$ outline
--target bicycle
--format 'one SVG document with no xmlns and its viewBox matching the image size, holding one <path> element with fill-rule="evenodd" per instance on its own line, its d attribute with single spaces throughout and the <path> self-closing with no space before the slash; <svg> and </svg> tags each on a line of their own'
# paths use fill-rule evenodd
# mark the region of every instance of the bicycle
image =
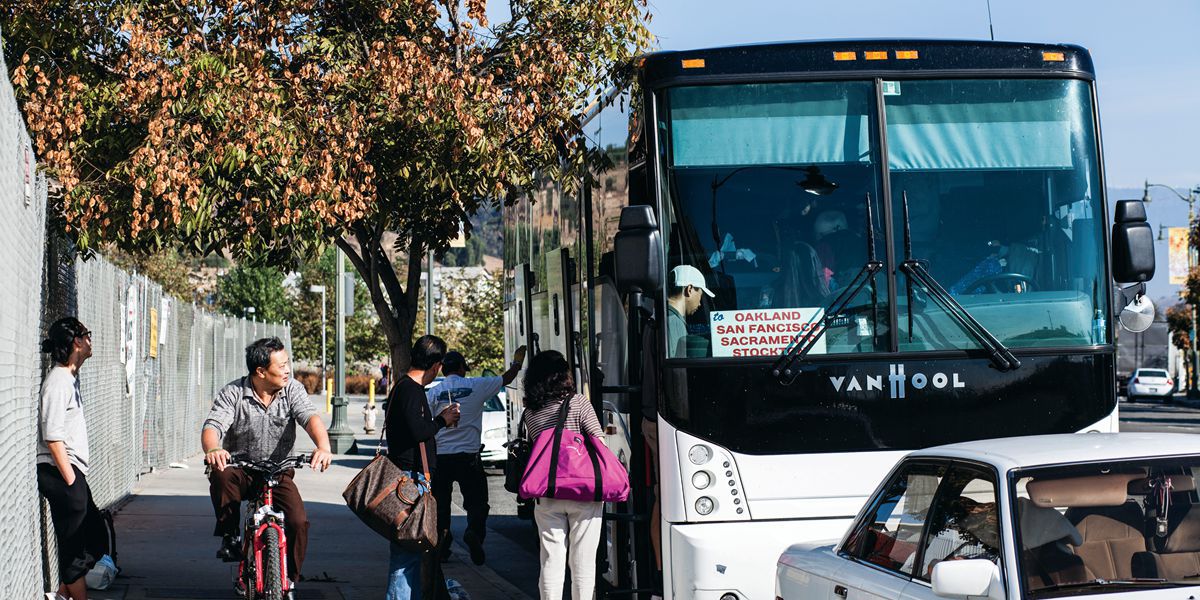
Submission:
<svg viewBox="0 0 1200 600">
<path fill-rule="evenodd" d="M 288 470 L 294 468 L 301 468 L 310 463 L 312 457 L 305 455 L 287 457 L 279 462 L 267 460 L 253 461 L 233 456 L 226 468 L 241 468 L 254 478 L 254 489 L 259 490 L 249 500 L 243 519 L 242 553 L 235 585 L 246 600 L 285 600 L 291 597 L 291 583 L 287 571 L 287 540 L 285 530 L 285 514 L 274 505 L 273 488 L 279 484 L 280 476 Z"/>
</svg>

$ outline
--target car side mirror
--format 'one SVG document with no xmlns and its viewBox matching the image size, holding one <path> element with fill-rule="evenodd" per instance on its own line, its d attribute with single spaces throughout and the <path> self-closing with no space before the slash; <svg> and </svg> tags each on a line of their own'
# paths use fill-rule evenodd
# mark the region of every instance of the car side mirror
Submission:
<svg viewBox="0 0 1200 600">
<path fill-rule="evenodd" d="M 652 206 L 639 205 L 622 208 L 619 225 L 614 241 L 614 273 L 618 289 L 623 292 L 657 293 L 662 287 L 663 271 L 662 267 L 661 236 Z"/>
<path fill-rule="evenodd" d="M 942 597 L 958 599 L 977 598 L 987 598 L 991 600 L 1004 600 L 1006 597 L 998 566 L 990 560 L 982 559 L 969 559 L 965 560 L 943 560 L 934 565 L 932 576 L 932 587 L 934 594 Z"/>
<path fill-rule="evenodd" d="M 1152 229 L 1148 223 L 1144 203 L 1138 199 L 1117 201 L 1112 229 L 1111 248 L 1114 280 L 1119 283 L 1136 283 L 1149 281 L 1155 273 L 1154 241 Z"/>
</svg>

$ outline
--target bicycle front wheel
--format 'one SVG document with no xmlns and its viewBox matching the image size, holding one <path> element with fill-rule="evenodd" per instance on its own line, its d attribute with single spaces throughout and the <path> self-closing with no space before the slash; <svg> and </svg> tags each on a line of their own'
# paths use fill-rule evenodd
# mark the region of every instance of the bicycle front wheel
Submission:
<svg viewBox="0 0 1200 600">
<path fill-rule="evenodd" d="M 282 570 L 283 558 L 281 552 L 280 534 L 278 530 L 272 527 L 267 527 L 263 533 L 264 538 L 263 551 L 263 571 L 262 575 L 263 587 L 262 599 L 267 600 L 284 600 L 284 596 L 282 580 Z"/>
</svg>

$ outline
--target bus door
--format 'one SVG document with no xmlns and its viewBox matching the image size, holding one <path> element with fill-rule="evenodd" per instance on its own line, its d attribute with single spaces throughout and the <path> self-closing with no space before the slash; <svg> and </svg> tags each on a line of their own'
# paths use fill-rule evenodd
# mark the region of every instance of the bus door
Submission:
<svg viewBox="0 0 1200 600">
<path fill-rule="evenodd" d="M 511 343 L 506 343 L 506 362 L 510 363 L 517 348 L 523 345 L 527 347 L 527 357 L 532 357 L 536 346 L 536 334 L 533 327 L 530 279 L 532 275 L 526 262 L 516 265 L 514 276 L 514 300 L 506 310 L 506 324 L 509 331 Z M 523 411 L 523 393 L 520 383 L 523 377 L 519 377 L 506 387 L 508 427 L 508 439 L 515 439 L 518 434 L 517 428 Z"/>
<path fill-rule="evenodd" d="M 573 338 L 575 319 L 573 315 L 570 256 L 567 248 L 559 248 L 545 254 L 546 290 L 547 297 L 545 307 L 546 315 L 544 337 L 542 337 L 540 350 L 555 350 L 563 354 L 574 371 L 579 365 L 574 347 Z M 577 382 L 581 380 L 577 372 L 572 374 Z"/>
</svg>

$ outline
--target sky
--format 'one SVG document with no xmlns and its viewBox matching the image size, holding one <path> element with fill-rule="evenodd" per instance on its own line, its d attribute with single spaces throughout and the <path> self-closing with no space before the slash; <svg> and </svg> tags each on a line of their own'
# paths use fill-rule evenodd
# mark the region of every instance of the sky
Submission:
<svg viewBox="0 0 1200 600">
<path fill-rule="evenodd" d="M 1182 189 L 1200 185 L 1200 27 L 1200 0 L 991 0 L 992 22 L 997 40 L 1079 44 L 1091 50 L 1096 70 L 1108 187 L 1140 188 L 1145 179 Z M 965 39 L 988 39 L 988 8 L 986 0 L 650 0 L 651 28 L 662 50 L 679 50 L 771 41 L 898 37 Z M 610 120 L 603 125 L 614 133 L 622 130 L 616 121 Z"/>
</svg>

